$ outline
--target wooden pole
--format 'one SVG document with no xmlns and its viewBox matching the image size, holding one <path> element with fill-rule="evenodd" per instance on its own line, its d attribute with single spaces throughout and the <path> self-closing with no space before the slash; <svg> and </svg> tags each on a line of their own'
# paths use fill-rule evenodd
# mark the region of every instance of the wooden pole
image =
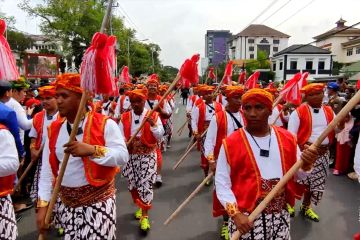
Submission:
<svg viewBox="0 0 360 240">
<path fill-rule="evenodd" d="M 171 84 L 168 89 L 152 110 L 150 112 L 148 115 L 149 116 L 151 116 L 157 109 L 160 105 L 166 98 L 169 95 L 181 78 L 180 74 L 178 74 Z M 142 122 L 140 126 L 135 133 L 129 140 L 127 143 L 127 146 L 134 140 L 136 136 L 141 130 L 144 126 L 146 122 L 147 121 L 142 121 Z"/>
<path fill-rule="evenodd" d="M 281 110 L 271 125 L 275 125 L 276 122 L 282 113 L 283 111 L 283 109 L 281 109 Z"/>
<path fill-rule="evenodd" d="M 186 199 L 169 217 L 164 223 L 164 225 L 166 225 L 170 223 L 170 221 L 172 221 L 184 207 L 190 202 L 203 187 L 206 183 L 207 182 L 213 177 L 214 173 L 212 172 L 211 171 L 208 175 L 198 186 Z"/>
<path fill-rule="evenodd" d="M 42 145 L 39 152 L 39 156 L 35 161 L 31 161 L 23 173 L 20 177 L 15 187 L 14 186 L 15 191 L 19 188 L 22 182 L 30 171 L 35 162 L 37 162 L 41 157 L 42 152 L 44 145 Z"/>
<path fill-rule="evenodd" d="M 45 226 L 46 228 L 49 224 L 53 210 L 54 205 L 55 205 L 60 188 L 64 174 L 70 155 L 69 153 L 65 153 L 63 161 L 62 161 L 58 176 L 57 176 L 51 199 L 46 213 L 45 222 Z M 83 91 L 81 98 L 81 99 L 78 110 L 76 116 L 69 139 L 69 143 L 74 141 L 76 136 L 79 125 L 80 122 L 84 114 L 87 100 L 87 92 Z M 103 33 L 108 22 L 111 12 L 113 1 L 114 0 L 109 0 L 106 12 L 104 16 L 100 30 L 101 33 Z M 45 239 L 43 233 L 39 234 L 39 239 Z"/>
<path fill-rule="evenodd" d="M 192 149 L 197 145 L 197 141 L 196 141 L 189 147 L 191 148 L 188 148 L 181 158 L 180 158 L 174 166 L 173 169 L 174 170 L 184 161 Z M 200 137 L 203 137 L 207 132 L 207 130 L 205 130 L 201 135 Z"/>
<path fill-rule="evenodd" d="M 190 120 L 187 118 L 183 125 L 177 130 L 178 135 L 180 136 L 183 130 L 187 124 L 187 122 Z"/>
<path fill-rule="evenodd" d="M 303 162 L 302 160 L 298 160 L 290 169 L 281 179 L 271 191 L 249 216 L 249 222 L 253 222 L 256 218 L 266 207 L 271 201 L 278 193 L 278 192 L 284 188 L 286 184 L 302 166 Z M 358 91 L 343 108 L 336 116 L 333 120 L 321 134 L 316 140 L 315 142 L 310 145 L 310 149 L 316 149 L 324 140 L 336 127 L 340 121 L 344 119 L 348 114 L 360 101 L 360 91 Z M 239 231 L 236 231 L 230 240 L 235 240 L 239 239 L 240 235 Z"/>
</svg>

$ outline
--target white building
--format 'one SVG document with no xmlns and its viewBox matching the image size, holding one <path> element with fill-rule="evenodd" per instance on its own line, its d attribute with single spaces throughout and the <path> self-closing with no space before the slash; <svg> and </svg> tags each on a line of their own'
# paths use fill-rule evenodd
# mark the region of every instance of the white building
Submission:
<svg viewBox="0 0 360 240">
<path fill-rule="evenodd" d="M 318 77 L 330 76 L 332 71 L 332 56 L 330 51 L 311 45 L 300 45 L 293 45 L 275 54 L 271 58 L 272 65 L 272 69 L 275 73 L 275 81 L 290 80 L 293 76 L 293 75 L 300 71 L 304 71 L 309 72 L 309 79 L 312 79 Z"/>
<path fill-rule="evenodd" d="M 228 51 L 229 58 L 233 60 L 238 59 L 256 59 L 258 51 L 261 50 L 267 52 L 268 56 L 271 56 L 276 53 L 284 49 L 288 46 L 288 40 L 290 36 L 281 32 L 264 25 L 252 24 L 231 38 L 228 43 Z"/>
<path fill-rule="evenodd" d="M 61 52 L 63 51 L 61 44 L 61 41 L 55 41 L 51 39 L 47 36 L 43 35 L 26 35 L 33 40 L 33 44 L 31 47 L 31 48 L 26 49 L 26 52 L 29 53 L 38 53 L 42 50 L 48 49 L 46 50 L 50 51 Z"/>
<path fill-rule="evenodd" d="M 334 61 L 347 64 L 355 62 L 360 61 L 360 29 L 356 28 L 350 28 L 346 29 L 347 27 L 345 24 L 346 21 L 341 18 L 340 20 L 336 22 L 336 27 L 324 33 L 314 37 L 316 41 L 316 46 L 330 51 L 334 57 Z"/>
</svg>

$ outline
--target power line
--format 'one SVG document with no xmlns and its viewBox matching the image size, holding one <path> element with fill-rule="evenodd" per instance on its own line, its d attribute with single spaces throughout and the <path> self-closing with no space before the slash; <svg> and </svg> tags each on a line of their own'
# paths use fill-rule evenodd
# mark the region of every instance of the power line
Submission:
<svg viewBox="0 0 360 240">
<path fill-rule="evenodd" d="M 264 20 L 260 23 L 262 24 L 267 20 L 273 16 L 278 12 L 292 1 L 293 0 L 289 0 L 281 6 L 276 10 L 269 16 Z"/>
<path fill-rule="evenodd" d="M 147 38 L 147 36 L 141 31 L 140 31 L 139 27 L 138 27 L 127 13 L 123 7 L 119 4 L 118 3 L 119 8 L 120 8 L 124 15 L 125 18 L 125 15 L 128 22 L 129 23 L 132 25 L 133 25 L 137 32 L 141 34 L 142 36 L 143 34 L 143 37 Z"/>
<path fill-rule="evenodd" d="M 279 1 L 280 0 L 273 0 L 267 7 L 263 9 L 263 11 L 252 20 L 247 26 L 251 25 L 253 23 L 267 11 L 271 8 L 271 6 L 275 4 L 275 3 Z"/>
<path fill-rule="evenodd" d="M 312 4 L 315 0 L 311 0 L 310 2 L 300 9 L 294 13 L 289 17 L 283 21 L 279 24 L 275 26 L 275 28 L 281 25 L 286 22 L 290 19 L 295 16 L 307 7 Z"/>
</svg>

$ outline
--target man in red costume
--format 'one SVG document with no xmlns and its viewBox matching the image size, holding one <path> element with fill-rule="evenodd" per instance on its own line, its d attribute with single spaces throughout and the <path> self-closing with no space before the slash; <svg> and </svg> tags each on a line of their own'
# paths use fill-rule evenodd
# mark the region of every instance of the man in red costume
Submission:
<svg viewBox="0 0 360 240">
<path fill-rule="evenodd" d="M 42 163 L 41 159 L 42 151 L 45 141 L 48 137 L 47 129 L 50 124 L 57 119 L 58 115 L 57 103 L 55 96 L 56 92 L 54 86 L 45 86 L 38 89 L 42 104 L 44 110 L 34 115 L 33 121 L 33 125 L 29 133 L 29 136 L 31 139 L 30 149 L 31 153 L 31 161 L 35 161 L 36 171 L 35 169 L 35 174 L 31 188 L 30 196 L 33 201 L 36 201 L 38 197 L 38 184 L 40 175 L 40 171 Z"/>
<path fill-rule="evenodd" d="M 215 113 L 211 120 L 206 137 L 204 145 L 205 155 L 209 163 L 211 171 L 215 172 L 216 167 L 216 163 L 221 145 L 223 139 L 241 127 L 245 126 L 245 123 L 241 109 L 241 97 L 244 92 L 244 88 L 241 86 L 229 86 L 223 90 L 227 100 L 227 105 L 224 111 L 220 111 Z M 214 190 L 213 199 L 213 216 L 217 217 L 221 215 L 223 216 L 224 221 L 221 232 L 221 237 L 226 240 L 229 239 L 228 228 L 228 217 L 217 198 Z"/>
<path fill-rule="evenodd" d="M 55 210 L 55 224 L 64 228 L 65 239 L 116 239 L 115 182 L 115 176 L 118 172 L 120 166 L 125 165 L 129 157 L 122 133 L 115 122 L 102 114 L 91 112 L 86 112 L 80 123 L 76 136 L 76 141 L 68 143 L 69 137 L 80 103 L 81 96 L 83 91 L 80 87 L 80 76 L 76 74 L 64 74 L 57 77 L 56 86 L 56 96 L 59 113 L 63 118 L 55 120 L 48 128 L 48 137 L 45 141 L 43 152 L 42 166 L 40 174 L 37 205 L 37 223 L 40 231 L 43 231 L 44 220 L 53 187 L 54 180 L 61 166 L 65 153 L 71 153 L 60 188 L 59 201 Z"/>
<path fill-rule="evenodd" d="M 133 136 L 140 126 L 143 121 L 147 121 L 141 131 L 137 134 L 135 138 L 128 147 L 130 158 L 123 171 L 123 175 L 128 179 L 128 188 L 132 196 L 134 202 L 139 208 L 135 214 L 135 218 L 140 220 L 140 230 L 147 232 L 150 228 L 150 222 L 148 218 L 148 210 L 152 207 L 153 193 L 153 183 L 155 182 L 157 167 L 157 150 L 158 144 L 164 133 L 161 121 L 158 113 L 156 112 L 151 116 L 149 116 L 150 110 L 144 108 L 148 93 L 146 88 L 142 89 L 136 89 L 128 92 L 132 110 L 122 114 L 121 120 L 119 125 L 121 130 L 127 141 Z"/>
<path fill-rule="evenodd" d="M 211 86 L 204 86 L 199 90 L 202 97 L 198 103 L 198 104 L 193 107 L 192 112 L 192 117 L 191 121 L 193 133 L 195 138 L 198 142 L 198 146 L 200 147 L 201 155 L 201 166 L 204 172 L 205 178 L 208 174 L 209 168 L 209 163 L 205 155 L 204 143 L 206 136 L 205 132 L 209 126 L 211 119 L 215 113 L 223 110 L 222 105 L 214 101 L 213 93 L 215 88 Z M 208 185 L 211 183 L 209 182 L 206 184 Z"/>
<path fill-rule="evenodd" d="M 301 150 L 305 149 L 318 138 L 335 116 L 335 115 L 330 106 L 322 105 L 324 94 L 324 84 L 316 83 L 312 83 L 303 87 L 302 91 L 305 95 L 305 103 L 302 104 L 290 115 L 288 129 L 291 132 L 297 137 L 297 141 Z M 318 205 L 322 198 L 325 188 L 325 184 L 327 176 L 327 171 L 329 164 L 329 158 L 330 154 L 329 150 L 329 146 L 334 140 L 335 133 L 333 132 L 321 143 L 321 152 L 314 165 L 314 169 L 307 179 L 300 182 L 306 186 L 306 190 L 304 193 L 303 203 L 301 207 L 301 211 L 305 217 L 317 222 L 319 221 L 319 217 L 311 207 L 311 203 Z M 293 208 L 289 206 L 288 208 L 290 212 L 294 212 Z"/>
<path fill-rule="evenodd" d="M 14 209 L 10 195 L 13 191 L 16 174 L 19 167 L 19 163 L 18 154 L 14 138 L 8 129 L 4 125 L 0 123 L 0 165 L 0 239 L 15 240 L 18 234 L 16 222 Z"/>
<path fill-rule="evenodd" d="M 120 119 L 121 114 L 125 112 L 130 110 L 130 106 L 131 108 L 129 97 L 125 93 L 131 90 L 132 90 L 133 86 L 131 83 L 125 83 L 121 85 L 120 84 L 120 89 L 119 91 L 120 95 L 117 101 L 114 116 L 116 119 Z"/>
<path fill-rule="evenodd" d="M 160 84 L 158 76 L 156 74 L 152 74 L 147 81 L 146 86 L 148 90 L 148 94 L 147 99 L 145 103 L 145 109 L 149 109 L 150 110 L 154 108 L 159 102 L 161 98 L 159 94 L 159 84 Z M 167 100 L 164 100 L 156 110 L 159 114 L 160 119 L 163 124 L 164 132 L 165 130 L 165 135 L 169 133 L 170 131 L 169 126 L 165 124 L 166 120 L 169 119 L 172 113 L 172 110 Z M 157 149 L 157 167 L 156 184 L 159 188 L 161 186 L 163 181 L 162 178 L 161 174 L 162 164 L 162 155 L 160 143 Z"/>
<path fill-rule="evenodd" d="M 262 89 L 255 88 L 246 92 L 242 97 L 242 106 L 247 125 L 224 139 L 218 158 L 216 170 L 215 182 L 217 197 L 231 218 L 229 222 L 229 231 L 231 236 L 238 229 L 242 239 L 290 239 L 290 219 L 289 214 L 285 209 L 287 200 L 292 199 L 300 194 L 299 190 L 294 179 L 290 180 L 285 187 L 270 203 L 260 216 L 256 218 L 254 222 L 249 222 L 248 216 L 281 178 L 287 172 L 301 155 L 294 136 L 286 130 L 268 124 L 268 119 L 272 112 L 273 98 L 271 94 Z M 297 173 L 296 178 L 303 178 L 307 171 L 311 169 L 312 159 L 316 157 L 316 150 L 306 150 L 301 157 L 304 162 L 302 169 Z"/>
</svg>

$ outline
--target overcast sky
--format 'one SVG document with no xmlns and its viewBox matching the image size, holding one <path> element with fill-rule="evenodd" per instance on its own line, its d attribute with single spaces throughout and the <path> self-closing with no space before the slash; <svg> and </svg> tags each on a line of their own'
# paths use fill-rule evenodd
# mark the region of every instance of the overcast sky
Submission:
<svg viewBox="0 0 360 240">
<path fill-rule="evenodd" d="M 206 30 L 229 30 L 234 34 L 238 33 L 255 19 L 262 12 L 267 9 L 254 23 L 259 24 L 264 24 L 290 35 L 289 44 L 302 44 L 311 42 L 313 37 L 335 27 L 335 22 L 341 17 L 347 21 L 346 25 L 351 25 L 360 21 L 359 11 L 360 7 L 360 0 L 344 0 L 338 1 L 318 0 L 192 0 L 117 0 L 120 6 L 114 9 L 116 15 L 124 17 L 126 25 L 138 31 L 137 36 L 139 40 L 146 39 L 159 45 L 162 49 L 161 56 L 163 64 L 178 67 L 185 59 L 196 53 L 200 53 L 204 57 L 205 38 Z M 16 26 L 19 30 L 40 35 L 38 24 L 40 20 L 30 18 L 16 6 L 21 0 L 0 0 L 0 11 L 9 16 L 15 16 L 17 21 Z M 32 0 L 31 3 L 42 2 L 38 0 Z M 271 7 L 265 8 L 272 3 Z M 275 11 L 276 13 L 268 19 Z"/>
</svg>

